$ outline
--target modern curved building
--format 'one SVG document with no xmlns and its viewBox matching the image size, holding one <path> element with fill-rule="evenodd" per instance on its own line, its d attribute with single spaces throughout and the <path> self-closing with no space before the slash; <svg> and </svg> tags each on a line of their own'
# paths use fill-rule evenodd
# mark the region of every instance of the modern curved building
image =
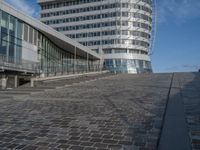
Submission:
<svg viewBox="0 0 200 150">
<path fill-rule="evenodd" d="M 86 46 L 95 51 L 101 55 L 104 61 L 105 66 L 112 71 L 117 72 L 129 73 L 133 73 L 152 72 L 150 59 L 149 55 L 149 51 L 151 42 L 152 24 L 152 0 L 37 0 L 41 7 L 41 21 L 46 24 L 52 27 L 58 31 Z"/>
</svg>

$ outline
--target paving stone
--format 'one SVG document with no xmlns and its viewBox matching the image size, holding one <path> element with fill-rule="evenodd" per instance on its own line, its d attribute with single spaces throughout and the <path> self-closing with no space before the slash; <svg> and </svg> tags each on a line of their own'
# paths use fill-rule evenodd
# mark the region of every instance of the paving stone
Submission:
<svg viewBox="0 0 200 150">
<path fill-rule="evenodd" d="M 98 143 L 94 144 L 94 147 L 99 148 L 107 148 L 108 146 L 108 144 L 102 143 Z"/>
<path fill-rule="evenodd" d="M 89 142 L 81 142 L 81 144 L 79 145 L 84 146 L 91 146 L 95 143 Z"/>
<path fill-rule="evenodd" d="M 59 149 L 63 149 L 64 148 L 65 149 L 70 147 L 71 146 L 66 144 L 62 144 L 58 146 Z"/>
<path fill-rule="evenodd" d="M 87 147 L 83 150 L 97 150 L 95 149 L 97 148 Z"/>
<path fill-rule="evenodd" d="M 81 146 L 73 146 L 71 147 L 70 148 L 70 149 L 75 150 L 83 150 L 85 148 Z"/>
<path fill-rule="evenodd" d="M 35 150 L 39 147 L 35 146 L 28 146 L 24 148 L 22 149 L 24 150 Z"/>
<path fill-rule="evenodd" d="M 68 144 L 75 145 L 80 145 L 81 142 L 79 141 L 69 141 Z"/>
<path fill-rule="evenodd" d="M 118 150 L 122 149 L 122 145 L 116 145 L 118 144 L 114 145 L 110 144 L 112 145 L 108 145 L 108 149 L 109 148 L 113 150 L 114 150 L 117 149 L 115 150 L 120 149 Z"/>
<path fill-rule="evenodd" d="M 18 144 L 12 144 L 6 147 L 9 149 L 14 149 L 20 145 Z"/>
<path fill-rule="evenodd" d="M 104 142 L 103 143 L 113 144 L 117 144 L 119 142 L 115 140 L 111 140 L 107 139 L 102 141 Z"/>
<path fill-rule="evenodd" d="M 38 146 L 46 146 L 50 143 L 43 142 L 39 142 L 35 144 Z"/>
<path fill-rule="evenodd" d="M 92 138 L 90 141 L 95 143 L 96 142 L 102 142 L 102 139 L 96 138 Z"/>
<path fill-rule="evenodd" d="M 55 143 L 61 143 L 61 144 L 69 142 L 66 140 L 59 140 Z"/>
<path fill-rule="evenodd" d="M 14 149 L 22 149 L 27 146 L 25 145 L 21 144 Z"/>
<path fill-rule="evenodd" d="M 0 101 L 0 132 L 0 145 L 2 149 L 10 146 L 14 149 L 40 149 L 44 148 L 55 149 L 81 149 L 88 150 L 107 149 L 112 150 L 125 149 L 130 150 L 134 149 L 145 150 L 156 149 L 161 130 L 166 101 L 172 74 L 150 74 L 132 75 L 120 74 L 118 75 L 107 75 L 78 78 L 71 80 L 56 81 L 44 83 L 40 83 L 37 88 L 41 87 L 44 89 L 39 93 L 19 99 L 8 99 Z M 183 101 L 185 108 L 185 113 L 189 132 L 188 135 L 191 139 L 191 144 L 194 149 L 198 149 L 199 145 L 198 141 L 200 136 L 200 112 L 199 108 L 200 98 L 200 79 L 199 75 L 193 74 L 181 74 L 176 74 L 173 86 L 182 88 Z M 50 91 L 43 91 L 49 87 L 54 87 L 58 85 L 72 84 L 79 83 L 68 87 L 64 87 L 60 89 L 54 89 Z M 103 76 L 107 78 L 85 83 L 78 82 L 98 78 Z"/>
</svg>

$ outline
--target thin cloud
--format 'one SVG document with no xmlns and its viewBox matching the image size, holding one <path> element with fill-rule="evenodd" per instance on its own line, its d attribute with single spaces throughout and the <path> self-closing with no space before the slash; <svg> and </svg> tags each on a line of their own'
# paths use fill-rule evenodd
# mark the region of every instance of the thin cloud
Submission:
<svg viewBox="0 0 200 150">
<path fill-rule="evenodd" d="M 200 65 L 196 65 L 186 64 L 182 66 L 185 68 L 194 69 L 200 69 Z"/>
<path fill-rule="evenodd" d="M 27 2 L 29 1 L 23 0 L 6 0 L 6 2 L 7 2 L 18 9 L 31 16 L 36 18 L 37 16 L 38 18 L 38 11 Z"/>
<path fill-rule="evenodd" d="M 200 69 L 200 65 L 185 64 L 183 65 L 172 66 L 165 69 L 165 71 L 169 72 L 167 71 L 171 72 L 176 71 L 174 72 L 184 70 L 192 71 L 195 71 Z"/>
<path fill-rule="evenodd" d="M 198 0 L 158 0 L 158 7 L 157 5 L 158 13 L 158 21 L 159 23 L 163 23 L 166 22 L 169 17 L 175 21 L 180 22 L 185 22 L 183 21 L 192 18 L 199 18 L 200 16 L 200 1 Z"/>
</svg>

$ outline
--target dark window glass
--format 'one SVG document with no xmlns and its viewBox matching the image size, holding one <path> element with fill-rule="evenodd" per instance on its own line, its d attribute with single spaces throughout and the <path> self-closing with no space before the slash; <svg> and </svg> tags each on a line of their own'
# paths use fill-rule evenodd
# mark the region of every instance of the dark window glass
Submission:
<svg viewBox="0 0 200 150">
<path fill-rule="evenodd" d="M 7 51 L 8 42 L 1 39 L 0 42 L 0 54 L 5 55 L 6 55 Z"/>
<path fill-rule="evenodd" d="M 14 57 L 14 45 L 15 44 L 11 43 L 9 45 L 9 55 L 10 57 Z"/>
<path fill-rule="evenodd" d="M 8 34 L 2 32 L 1 35 L 1 39 L 5 41 L 8 41 Z"/>
</svg>

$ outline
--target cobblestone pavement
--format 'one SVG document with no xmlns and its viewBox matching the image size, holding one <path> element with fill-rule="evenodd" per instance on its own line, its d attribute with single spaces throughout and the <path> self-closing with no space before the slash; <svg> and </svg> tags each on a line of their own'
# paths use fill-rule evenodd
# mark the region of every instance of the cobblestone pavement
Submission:
<svg viewBox="0 0 200 150">
<path fill-rule="evenodd" d="M 172 74 L 129 75 L 122 75 L 111 76 L 107 78 L 89 82 L 81 83 L 60 89 L 56 89 L 32 95 L 25 99 L 0 99 L 0 150 L 7 149 L 43 150 L 50 149 L 54 150 L 58 149 L 87 150 L 152 150 L 156 149 L 160 135 L 161 128 L 169 89 L 171 80 Z M 187 120 L 189 125 L 193 144 L 198 150 L 199 136 L 199 124 L 200 120 L 199 113 L 199 106 L 195 106 L 197 102 L 199 104 L 197 92 L 189 89 L 194 85 L 199 89 L 199 84 L 195 84 L 189 85 L 195 75 L 191 74 L 187 76 L 175 76 L 180 82 L 184 99 L 184 103 L 186 107 Z M 189 102 L 192 95 L 192 101 L 191 105 Z M 198 116 L 192 115 L 197 113 Z"/>
</svg>

